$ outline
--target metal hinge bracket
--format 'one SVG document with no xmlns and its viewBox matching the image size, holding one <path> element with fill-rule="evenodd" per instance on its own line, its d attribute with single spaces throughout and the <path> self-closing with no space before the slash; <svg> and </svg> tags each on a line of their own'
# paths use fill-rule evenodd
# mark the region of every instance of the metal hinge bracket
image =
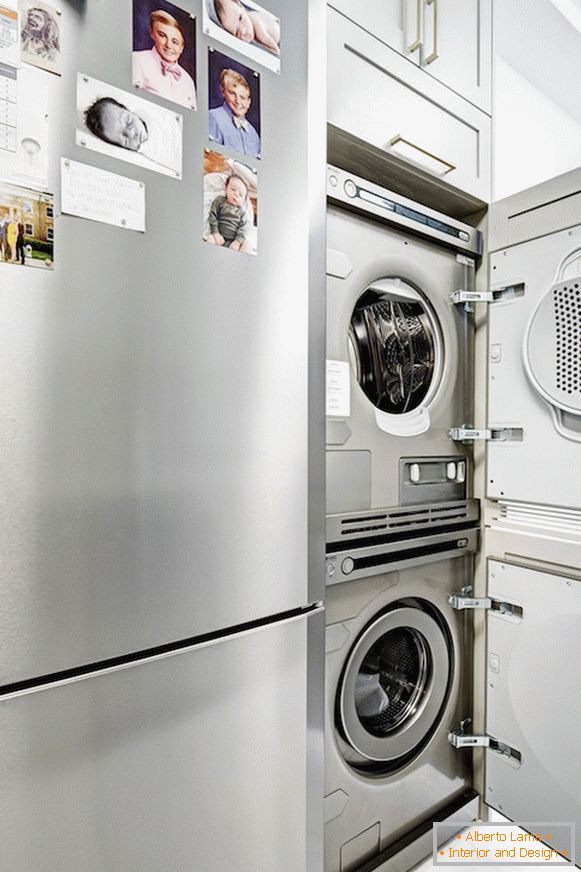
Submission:
<svg viewBox="0 0 581 872">
<path fill-rule="evenodd" d="M 513 299 L 524 295 L 524 284 L 513 285 L 495 290 L 473 291 L 460 289 L 450 294 L 450 300 L 455 305 L 475 302 L 482 303 L 491 303 Z"/>
<path fill-rule="evenodd" d="M 501 614 L 519 618 L 523 618 L 523 609 L 519 606 L 503 601 L 494 599 L 490 597 L 473 597 L 469 594 L 473 593 L 471 587 L 466 587 L 461 590 L 459 594 L 450 596 L 448 602 L 456 610 L 491 610 Z"/>
<path fill-rule="evenodd" d="M 450 429 L 448 434 L 453 441 L 463 442 L 486 441 L 522 441 L 523 437 L 523 430 L 519 428 L 491 428 L 479 429 L 464 426 Z"/>
<path fill-rule="evenodd" d="M 516 749 L 485 734 L 478 735 L 462 733 L 461 731 L 453 731 L 448 733 L 448 742 L 455 748 L 460 750 L 470 748 L 483 747 L 507 757 L 512 758 L 520 762 L 522 758 L 521 754 Z"/>
<path fill-rule="evenodd" d="M 454 292 L 450 296 L 451 302 L 456 305 L 465 303 L 476 302 L 482 302 L 489 303 L 494 301 L 494 296 L 492 291 L 477 291 L 459 290 Z"/>
<path fill-rule="evenodd" d="M 460 595 L 454 595 L 449 597 L 448 603 L 456 610 L 475 610 L 479 609 L 488 610 L 492 608 L 492 600 L 488 597 L 482 597 L 478 598 Z"/>
</svg>

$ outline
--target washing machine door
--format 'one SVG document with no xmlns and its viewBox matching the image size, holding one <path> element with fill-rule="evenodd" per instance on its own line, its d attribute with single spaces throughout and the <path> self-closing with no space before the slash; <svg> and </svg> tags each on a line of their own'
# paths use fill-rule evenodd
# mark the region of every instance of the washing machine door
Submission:
<svg viewBox="0 0 581 872">
<path fill-rule="evenodd" d="M 337 724 L 342 751 L 347 762 L 355 768 L 379 772 L 391 771 L 404 765 L 420 753 L 441 719 L 452 679 L 453 659 L 449 635 L 442 616 L 415 600 L 401 602 L 391 609 L 378 615 L 357 639 L 348 657 L 337 694 Z"/>
<path fill-rule="evenodd" d="M 572 849 L 566 844 L 572 822 L 581 833 L 581 672 L 581 582 L 576 579 L 491 560 L 489 564 L 488 591 L 492 600 L 512 604 L 513 610 L 490 610 L 487 619 L 486 733 L 504 747 L 504 754 L 492 749 L 486 749 L 486 802 L 516 822 L 565 822 L 569 832 L 559 829 L 556 823 L 541 833 L 553 835 L 543 840 L 556 849 Z"/>
</svg>

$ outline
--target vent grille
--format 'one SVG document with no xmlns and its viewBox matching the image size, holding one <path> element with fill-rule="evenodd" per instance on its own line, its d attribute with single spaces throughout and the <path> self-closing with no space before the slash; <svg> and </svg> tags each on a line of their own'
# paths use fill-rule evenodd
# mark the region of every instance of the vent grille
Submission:
<svg viewBox="0 0 581 872">
<path fill-rule="evenodd" d="M 511 526 L 535 528 L 546 533 L 553 531 L 577 539 L 581 538 L 581 511 L 573 509 L 564 509 L 534 504 L 528 504 L 499 501 L 500 513 L 499 521 Z"/>
<path fill-rule="evenodd" d="M 327 520 L 326 550 L 328 554 L 339 552 L 352 547 L 360 548 L 406 542 L 437 534 L 454 533 L 475 528 L 479 524 L 480 512 L 478 500 L 469 499 L 461 502 L 453 502 L 402 508 L 401 506 L 383 510 L 376 509 L 351 515 L 328 515 Z"/>
<path fill-rule="evenodd" d="M 470 519 L 470 512 L 468 504 L 458 504 L 452 506 L 403 511 L 397 510 L 380 515 L 352 518 L 343 518 L 340 522 L 340 533 L 342 537 L 377 531 L 398 531 L 404 528 L 420 528 L 444 522 L 457 521 L 464 521 Z"/>
<path fill-rule="evenodd" d="M 568 285 L 561 285 L 554 289 L 553 296 L 556 336 L 556 383 L 557 389 L 569 395 L 581 393 L 581 289 L 578 283 Z"/>
</svg>

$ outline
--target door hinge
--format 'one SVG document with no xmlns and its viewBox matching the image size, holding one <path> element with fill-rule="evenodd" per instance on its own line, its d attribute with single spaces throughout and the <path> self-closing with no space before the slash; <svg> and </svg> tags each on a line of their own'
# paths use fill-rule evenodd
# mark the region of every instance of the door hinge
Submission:
<svg viewBox="0 0 581 872">
<path fill-rule="evenodd" d="M 523 614 L 522 607 L 503 601 L 494 599 L 490 597 L 471 597 L 472 587 L 466 587 L 461 590 L 459 594 L 450 596 L 448 602 L 456 610 L 489 610 L 494 611 L 500 614 L 518 618 L 522 618 Z"/>
<path fill-rule="evenodd" d="M 448 733 L 448 742 L 455 748 L 460 750 L 468 748 L 473 748 L 480 747 L 487 748 L 499 754 L 517 760 L 519 763 L 522 759 L 522 755 L 515 749 L 505 743 L 499 741 L 492 737 L 485 734 L 472 734 L 464 733 L 460 730 L 456 730 Z"/>
<path fill-rule="evenodd" d="M 477 441 L 522 441 L 523 437 L 523 430 L 519 428 L 505 427 L 507 428 L 488 428 L 480 429 L 464 426 L 460 427 L 449 429 L 449 436 L 454 441 L 463 442 L 467 443 Z"/>
<path fill-rule="evenodd" d="M 450 299 L 452 303 L 456 305 L 475 302 L 484 303 L 491 303 L 516 298 L 524 295 L 524 284 L 519 284 L 493 290 L 475 291 L 460 289 L 450 294 Z"/>
<path fill-rule="evenodd" d="M 488 303 L 494 301 L 493 291 L 477 291 L 459 290 L 454 292 L 450 296 L 451 302 L 456 305 L 465 303 L 476 302 L 484 302 Z"/>
<path fill-rule="evenodd" d="M 488 610 L 492 608 L 492 600 L 488 597 L 480 597 L 478 598 L 460 595 L 454 595 L 449 597 L 449 604 L 456 610 L 478 610 L 476 609 Z"/>
</svg>

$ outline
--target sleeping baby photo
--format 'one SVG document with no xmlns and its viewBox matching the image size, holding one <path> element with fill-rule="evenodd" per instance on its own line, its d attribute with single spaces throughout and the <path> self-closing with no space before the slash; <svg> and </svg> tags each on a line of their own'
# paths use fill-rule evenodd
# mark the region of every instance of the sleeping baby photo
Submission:
<svg viewBox="0 0 581 872">
<path fill-rule="evenodd" d="M 178 179 L 182 177 L 182 130 L 183 120 L 181 114 L 79 73 L 77 81 L 77 119 L 76 144 Z"/>
<path fill-rule="evenodd" d="M 257 255 L 257 222 L 258 196 L 257 173 L 251 168 L 223 155 L 207 149 L 204 156 L 204 227 L 203 238 L 208 244 L 243 253 Z"/>
<path fill-rule="evenodd" d="M 204 0 L 203 27 L 206 34 L 276 72 L 280 73 L 280 54 L 281 30 L 279 18 L 252 0 Z"/>
</svg>

